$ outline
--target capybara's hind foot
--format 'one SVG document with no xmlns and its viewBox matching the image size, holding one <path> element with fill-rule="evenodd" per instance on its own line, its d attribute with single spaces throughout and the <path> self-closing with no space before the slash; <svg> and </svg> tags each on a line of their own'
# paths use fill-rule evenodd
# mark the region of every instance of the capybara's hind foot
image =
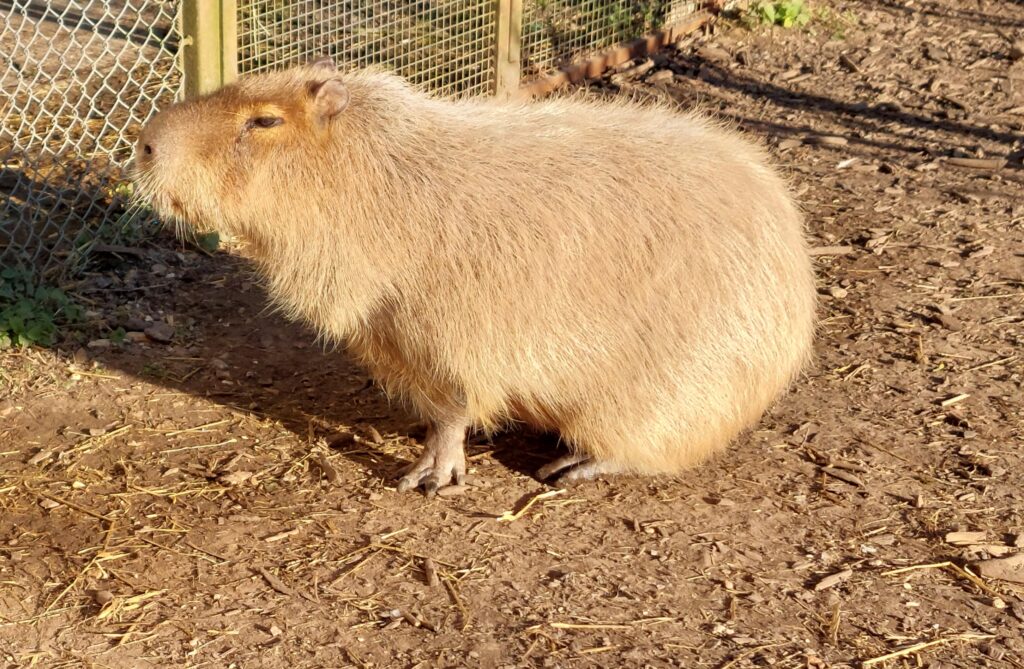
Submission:
<svg viewBox="0 0 1024 669">
<path fill-rule="evenodd" d="M 540 468 L 537 472 L 537 477 L 542 480 L 546 480 L 560 472 L 564 472 L 556 480 L 557 485 L 572 485 L 584 481 L 588 481 L 604 474 L 611 474 L 620 473 L 623 469 L 618 465 L 607 462 L 595 460 L 584 454 L 569 454 L 555 460 Z"/>
<path fill-rule="evenodd" d="M 466 464 L 464 450 L 465 432 L 469 422 L 460 419 L 431 425 L 425 440 L 424 451 L 417 461 L 405 470 L 397 486 L 397 492 L 406 492 L 422 485 L 428 498 L 433 497 L 437 490 L 453 481 L 457 484 L 463 484 L 466 471 Z"/>
</svg>

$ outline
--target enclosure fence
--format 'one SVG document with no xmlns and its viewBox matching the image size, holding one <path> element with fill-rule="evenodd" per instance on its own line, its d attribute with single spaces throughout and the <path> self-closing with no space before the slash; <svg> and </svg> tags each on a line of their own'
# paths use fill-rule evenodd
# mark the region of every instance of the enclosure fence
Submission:
<svg viewBox="0 0 1024 669">
<path fill-rule="evenodd" d="M 0 0 L 0 266 L 23 265 L 47 275 L 73 271 L 96 245 L 112 245 L 151 221 L 129 206 L 132 188 L 126 170 L 139 129 L 154 112 L 178 99 L 211 91 L 243 74 L 273 70 L 330 54 L 345 68 L 379 66 L 393 70 L 419 86 L 443 96 L 510 95 L 600 51 L 654 33 L 669 37 L 674 26 L 695 26 L 703 15 L 699 0 L 67 0 L 61 1 Z"/>
</svg>

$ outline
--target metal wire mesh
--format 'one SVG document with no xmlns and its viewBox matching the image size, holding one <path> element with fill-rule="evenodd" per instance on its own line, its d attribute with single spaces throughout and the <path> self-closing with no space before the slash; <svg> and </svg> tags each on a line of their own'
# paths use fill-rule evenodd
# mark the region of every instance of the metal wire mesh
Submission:
<svg viewBox="0 0 1024 669">
<path fill-rule="evenodd" d="M 238 8 L 239 72 L 256 72 L 307 61 L 327 53 L 352 68 L 380 65 L 397 72 L 413 82 L 445 95 L 467 95 L 489 93 L 493 86 L 496 10 L 495 0 L 352 0 L 345 2 L 324 2 L 317 0 L 256 0 L 240 2 Z"/>
<path fill-rule="evenodd" d="M 130 190 L 122 169 L 131 156 L 133 137 L 155 108 L 174 99 L 181 81 L 175 60 L 178 2 L 151 0 L 71 0 L 63 1 L 0 0 L 0 183 L 0 265 L 25 264 L 43 272 L 72 267 L 92 243 L 113 236 Z"/>
<path fill-rule="evenodd" d="M 700 4 L 697 0 L 525 0 L 522 27 L 521 55 L 522 77 L 525 82 L 543 75 L 553 69 L 567 65 L 594 52 L 644 35 L 663 26 L 679 23 L 697 10 Z"/>
</svg>

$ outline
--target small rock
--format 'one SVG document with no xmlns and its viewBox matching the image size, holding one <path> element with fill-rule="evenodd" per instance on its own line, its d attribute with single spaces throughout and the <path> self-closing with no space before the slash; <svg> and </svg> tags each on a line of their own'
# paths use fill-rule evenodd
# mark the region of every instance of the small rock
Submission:
<svg viewBox="0 0 1024 669">
<path fill-rule="evenodd" d="M 958 332 L 964 329 L 963 321 L 950 314 L 940 314 L 935 319 L 944 327 L 952 332 Z"/>
<path fill-rule="evenodd" d="M 39 502 L 40 506 L 48 510 L 56 508 L 60 506 L 60 503 L 59 503 L 47 498 L 44 498 Z"/>
<path fill-rule="evenodd" d="M 978 574 L 984 578 L 1002 580 L 1014 583 L 1024 584 L 1024 553 L 1019 553 L 1010 557 L 980 561 L 974 564 Z"/>
<path fill-rule="evenodd" d="M 1012 44 L 1008 52 L 1009 58 L 1013 61 L 1018 61 L 1024 59 L 1024 40 L 1020 40 Z"/>
<path fill-rule="evenodd" d="M 170 343 L 174 335 L 174 328 L 163 321 L 156 321 L 144 330 L 145 334 L 152 340 L 162 343 Z"/>
<path fill-rule="evenodd" d="M 784 139 L 778 142 L 777 147 L 780 150 L 786 150 L 794 148 L 801 145 L 803 143 L 800 139 L 789 138 L 788 139 Z"/>
<path fill-rule="evenodd" d="M 149 341 L 149 337 L 143 332 L 137 331 L 130 331 L 126 332 L 124 337 L 125 341 L 132 343 L 143 343 Z"/>
<path fill-rule="evenodd" d="M 156 275 L 166 274 L 168 270 L 168 266 L 158 263 L 151 266 L 151 272 Z"/>
<path fill-rule="evenodd" d="M 1018 533 L 1015 537 L 1013 544 L 1013 547 L 1024 548 L 1024 533 Z"/>
<path fill-rule="evenodd" d="M 111 347 L 112 343 L 109 339 L 102 338 L 89 341 L 87 344 L 87 348 L 96 350 L 100 350 L 107 349 Z"/>
<path fill-rule="evenodd" d="M 925 56 L 931 60 L 938 62 L 948 60 L 950 55 L 942 47 L 932 44 L 927 44 L 924 50 Z"/>
<path fill-rule="evenodd" d="M 844 288 L 837 286 L 833 286 L 829 288 L 829 292 L 831 296 L 837 299 L 842 299 L 848 296 L 848 290 Z"/>
<path fill-rule="evenodd" d="M 149 322 L 137 317 L 131 317 L 120 324 L 126 331 L 144 331 L 150 324 Z"/>
<path fill-rule="evenodd" d="M 279 637 L 283 634 L 283 630 L 276 625 L 272 624 L 269 628 L 269 633 L 274 637 Z"/>
<path fill-rule="evenodd" d="M 94 601 L 101 606 L 106 605 L 114 599 L 114 594 L 108 590 L 96 590 L 91 593 Z"/>
<path fill-rule="evenodd" d="M 106 429 L 101 427 L 102 428 L 88 428 L 87 431 L 90 437 L 96 437 L 104 435 L 106 433 Z"/>
</svg>

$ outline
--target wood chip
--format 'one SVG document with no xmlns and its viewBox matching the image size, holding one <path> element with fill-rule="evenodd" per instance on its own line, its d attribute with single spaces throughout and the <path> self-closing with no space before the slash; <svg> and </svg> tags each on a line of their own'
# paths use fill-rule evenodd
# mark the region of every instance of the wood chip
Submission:
<svg viewBox="0 0 1024 669">
<path fill-rule="evenodd" d="M 846 569 L 825 577 L 815 584 L 814 589 L 816 591 L 820 591 L 831 588 L 850 579 L 854 572 L 850 569 Z"/>
<path fill-rule="evenodd" d="M 249 480 L 254 474 L 253 472 L 245 471 L 235 471 L 219 476 L 218 481 L 224 485 L 229 486 L 237 486 Z"/>
<path fill-rule="evenodd" d="M 940 402 L 940 406 L 944 408 L 948 407 L 961 402 L 965 400 L 970 397 L 970 394 L 964 393 L 946 399 Z"/>
<path fill-rule="evenodd" d="M 1000 169 L 1005 166 L 1007 161 L 1004 159 L 990 159 L 954 157 L 946 160 L 947 164 L 954 166 L 972 169 Z"/>
<path fill-rule="evenodd" d="M 330 462 L 324 453 L 316 453 L 313 457 L 315 463 L 329 483 L 336 484 L 340 478 L 338 471 Z"/>
<path fill-rule="evenodd" d="M 967 546 L 980 543 L 986 539 L 987 533 L 983 531 L 956 531 L 945 534 L 945 541 L 951 544 L 961 546 Z"/>
<path fill-rule="evenodd" d="M 853 474 L 846 472 L 834 467 L 828 466 L 822 466 L 821 470 L 825 473 L 835 478 L 855 486 L 864 487 L 865 483 L 858 477 Z"/>
<path fill-rule="evenodd" d="M 468 485 L 448 485 L 437 490 L 435 494 L 439 497 L 455 497 L 464 494 L 468 489 Z"/>
<path fill-rule="evenodd" d="M 978 574 L 984 578 L 1001 580 L 1015 583 L 1024 584 L 1024 553 L 1019 553 L 1010 557 L 980 561 L 974 564 Z"/>
<path fill-rule="evenodd" d="M 256 567 L 255 569 L 258 574 L 261 575 L 272 589 L 281 594 L 294 597 L 297 593 L 285 584 L 277 577 L 262 567 Z"/>
<path fill-rule="evenodd" d="M 431 587 L 437 587 L 440 583 L 437 572 L 436 566 L 433 560 L 429 558 L 424 558 L 422 562 L 422 566 L 427 585 Z"/>
<path fill-rule="evenodd" d="M 845 146 L 848 144 L 848 140 L 844 137 L 833 135 L 812 135 L 804 138 L 804 143 L 812 145 L 839 147 Z"/>
<path fill-rule="evenodd" d="M 809 252 L 811 256 L 822 256 L 845 255 L 855 253 L 855 247 L 848 245 L 836 245 L 834 246 L 824 246 L 811 248 Z"/>
</svg>

